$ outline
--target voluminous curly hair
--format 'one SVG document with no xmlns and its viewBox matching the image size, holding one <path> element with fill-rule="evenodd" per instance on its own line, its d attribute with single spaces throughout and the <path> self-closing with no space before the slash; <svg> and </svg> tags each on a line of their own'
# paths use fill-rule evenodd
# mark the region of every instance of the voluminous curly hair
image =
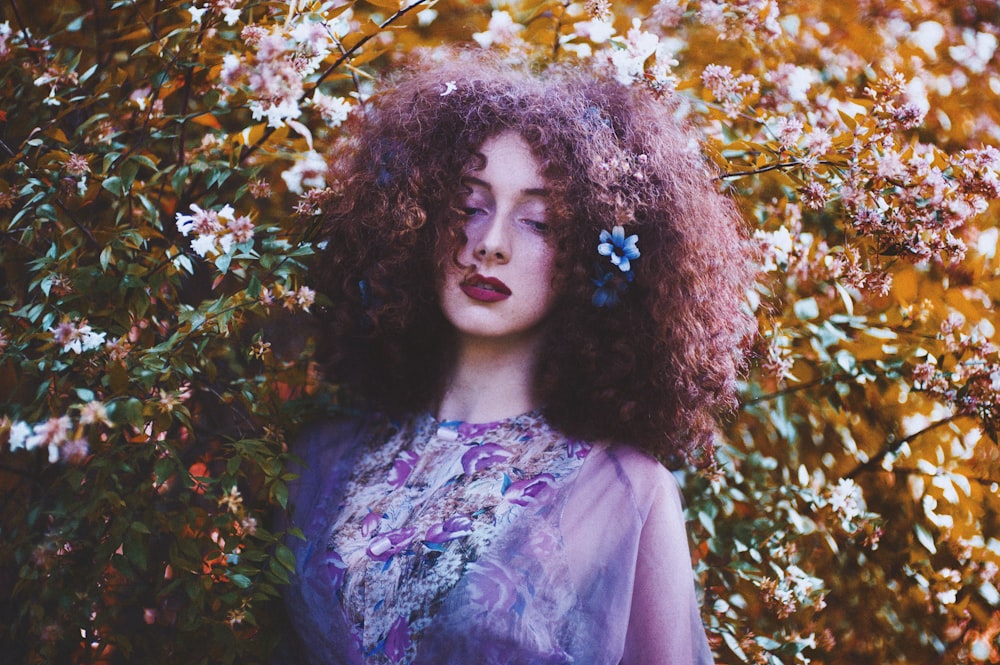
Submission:
<svg viewBox="0 0 1000 665">
<path fill-rule="evenodd" d="M 570 436 L 628 442 L 664 458 L 710 446 L 716 415 L 734 405 L 737 378 L 757 325 L 744 300 L 756 272 L 756 258 L 736 205 L 721 193 L 693 135 L 679 119 L 675 102 L 578 66 L 551 65 L 542 72 L 494 62 L 482 55 L 450 53 L 447 61 L 410 67 L 387 90 L 372 97 L 346 128 L 344 143 L 330 159 L 335 195 L 326 217 L 327 246 L 315 270 L 314 282 L 330 303 L 321 310 L 321 349 L 329 378 L 359 389 L 374 408 L 393 414 L 433 407 L 440 395 L 454 333 L 437 306 L 436 284 L 445 262 L 454 260 L 463 241 L 462 175 L 477 165 L 477 150 L 486 139 L 513 129 L 530 145 L 547 182 L 559 297 L 546 323 L 535 388 L 550 422 Z M 637 235 L 642 256 L 633 265 L 634 278 L 613 308 L 593 305 L 597 261 L 600 232 L 616 224 Z"/>
</svg>

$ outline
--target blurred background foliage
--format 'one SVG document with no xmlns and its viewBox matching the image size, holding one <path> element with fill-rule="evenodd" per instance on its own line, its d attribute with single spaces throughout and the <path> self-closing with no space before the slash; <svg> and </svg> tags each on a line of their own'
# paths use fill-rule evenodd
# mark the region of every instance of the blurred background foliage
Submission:
<svg viewBox="0 0 1000 665">
<path fill-rule="evenodd" d="M 282 621 L 273 600 L 295 564 L 267 519 L 286 503 L 286 442 L 302 422 L 349 406 L 346 397 L 315 372 L 306 313 L 316 298 L 305 277 L 323 204 L 337 194 L 323 161 L 339 153 L 343 118 L 361 107 L 391 65 L 444 44 L 494 49 L 510 59 L 591 61 L 656 94 L 675 94 L 720 169 L 719 185 L 739 200 L 765 259 L 766 275 L 749 299 L 763 330 L 738 411 L 721 430 L 715 467 L 679 473 L 685 485 L 705 621 L 720 663 L 1000 663 L 1000 545 L 998 523 L 1000 373 L 996 309 L 1000 295 L 997 212 L 1000 127 L 999 6 L 992 0 L 860 0 L 838 3 L 773 0 L 555 1 L 71 0 L 50 3 L 6 0 L 0 8 L 0 659 L 10 663 L 262 662 L 273 648 Z"/>
</svg>

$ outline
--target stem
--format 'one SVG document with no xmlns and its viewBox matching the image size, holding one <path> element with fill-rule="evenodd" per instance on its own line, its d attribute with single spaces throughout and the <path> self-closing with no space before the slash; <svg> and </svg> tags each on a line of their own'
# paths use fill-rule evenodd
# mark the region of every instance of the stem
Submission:
<svg viewBox="0 0 1000 665">
<path fill-rule="evenodd" d="M 204 320 L 197 324 L 192 326 L 191 330 L 173 344 L 172 348 L 176 348 L 187 342 L 200 328 L 217 319 L 224 314 L 241 309 L 251 307 L 258 302 L 249 300 L 225 308 L 211 315 L 207 315 Z"/>
<path fill-rule="evenodd" d="M 939 474 L 932 474 L 924 472 L 918 469 L 907 467 L 893 467 L 892 472 L 905 475 L 914 475 L 935 477 Z M 985 486 L 990 486 L 994 484 L 1000 484 L 1000 478 L 978 477 L 970 476 L 963 474 L 955 474 L 961 475 L 971 482 Z"/>
<path fill-rule="evenodd" d="M 794 160 L 790 162 L 780 162 L 772 164 L 754 170 L 727 173 L 717 177 L 718 180 L 734 179 L 747 176 L 756 175 L 779 169 L 790 168 L 803 165 L 799 160 Z"/>
<path fill-rule="evenodd" d="M 363 107 L 366 103 L 361 99 L 360 90 L 360 79 L 354 68 L 350 68 L 349 70 L 355 92 L 358 93 L 359 102 Z M 343 56 L 347 51 L 344 48 L 342 42 L 338 39 L 334 38 L 334 41 Z"/>
<path fill-rule="evenodd" d="M 151 37 L 156 41 L 160 43 L 161 39 L 157 33 L 157 28 L 150 20 L 146 18 L 138 4 L 138 0 L 132 0 L 132 4 L 135 10 L 136 14 L 142 21 L 150 32 Z"/>
<path fill-rule="evenodd" d="M 103 30 L 101 4 L 98 0 L 92 0 L 91 5 L 91 9 L 93 14 L 94 28 L 93 32 L 94 38 L 94 58 L 95 64 L 100 62 L 100 69 L 103 70 L 109 61 L 104 58 L 108 57 L 103 48 L 104 42 L 102 38 Z"/>
<path fill-rule="evenodd" d="M 9 0 L 13 12 L 23 37 L 29 48 L 34 49 L 36 45 L 29 32 L 22 18 L 17 6 L 16 0 Z"/>
<path fill-rule="evenodd" d="M 554 63 L 557 60 L 561 46 L 560 38 L 562 25 L 561 16 L 553 16 L 555 37 L 554 39 L 551 58 Z M 562 3 L 563 13 L 570 6 L 571 2 L 567 0 Z"/>
<path fill-rule="evenodd" d="M 876 469 L 887 456 L 896 452 L 903 446 L 913 441 L 923 435 L 942 426 L 951 423 L 965 414 L 954 414 L 933 423 L 924 428 L 905 437 L 897 441 L 889 443 L 873 457 L 867 461 L 860 464 L 848 473 L 845 477 L 853 479 L 859 474 Z"/>
<path fill-rule="evenodd" d="M 781 397 L 810 389 L 822 385 L 844 381 L 852 377 L 852 375 L 843 373 L 833 375 L 816 379 L 807 383 L 800 384 L 774 392 L 763 395 L 746 400 L 742 403 L 741 408 L 756 404 L 773 400 Z"/>
</svg>

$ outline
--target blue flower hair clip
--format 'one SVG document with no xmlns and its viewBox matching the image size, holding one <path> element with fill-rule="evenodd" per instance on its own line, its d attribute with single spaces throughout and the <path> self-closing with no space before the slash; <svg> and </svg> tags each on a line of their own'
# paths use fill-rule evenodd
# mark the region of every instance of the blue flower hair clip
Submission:
<svg viewBox="0 0 1000 665">
<path fill-rule="evenodd" d="M 637 246 L 638 236 L 633 234 L 626 237 L 623 225 L 615 225 L 610 232 L 603 229 L 600 234 L 600 242 L 597 249 L 599 255 L 609 257 L 611 269 L 603 262 L 599 262 L 596 271 L 597 277 L 592 280 L 597 287 L 592 300 L 594 305 L 600 307 L 610 307 L 617 304 L 621 295 L 626 291 L 628 284 L 633 281 L 632 262 L 640 257 L 640 252 Z"/>
</svg>

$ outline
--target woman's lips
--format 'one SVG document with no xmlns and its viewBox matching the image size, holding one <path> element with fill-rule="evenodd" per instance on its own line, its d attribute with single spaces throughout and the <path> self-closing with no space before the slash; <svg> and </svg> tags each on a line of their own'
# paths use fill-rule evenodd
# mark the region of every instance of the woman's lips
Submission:
<svg viewBox="0 0 1000 665">
<path fill-rule="evenodd" d="M 511 290 L 499 279 L 474 274 L 466 278 L 460 285 L 461 290 L 469 297 L 477 301 L 490 303 L 504 300 L 511 296 Z"/>
</svg>

